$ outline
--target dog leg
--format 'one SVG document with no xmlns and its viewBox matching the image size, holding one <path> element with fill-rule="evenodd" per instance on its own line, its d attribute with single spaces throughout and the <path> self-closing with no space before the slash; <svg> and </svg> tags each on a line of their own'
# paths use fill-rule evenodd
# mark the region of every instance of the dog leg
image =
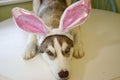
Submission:
<svg viewBox="0 0 120 80">
<path fill-rule="evenodd" d="M 81 45 L 79 44 L 80 45 L 75 44 L 74 46 L 74 50 L 73 57 L 75 57 L 77 59 L 82 58 L 84 55 L 83 49 Z"/>
<path fill-rule="evenodd" d="M 25 60 L 28 60 L 34 57 L 37 53 L 37 39 L 36 35 L 30 34 L 28 38 L 28 41 L 26 45 L 23 57 Z"/>
<path fill-rule="evenodd" d="M 80 27 L 78 27 L 72 30 L 72 34 L 74 37 L 74 50 L 73 57 L 75 57 L 77 59 L 82 58 L 84 55 L 84 53 L 81 41 L 80 40 Z"/>
</svg>

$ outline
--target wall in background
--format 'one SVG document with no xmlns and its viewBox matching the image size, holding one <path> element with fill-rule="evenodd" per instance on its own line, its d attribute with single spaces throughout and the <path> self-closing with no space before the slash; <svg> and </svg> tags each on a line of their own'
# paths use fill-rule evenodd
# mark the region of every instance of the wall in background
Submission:
<svg viewBox="0 0 120 80">
<path fill-rule="evenodd" d="M 114 0 L 115 2 L 117 13 L 120 13 L 120 0 Z M 100 0 L 101 2 L 99 8 L 102 9 L 104 8 L 104 4 L 106 0 Z M 97 0 L 91 0 L 92 3 L 92 7 L 95 8 L 96 8 L 96 4 Z M 109 5 L 108 10 L 111 10 L 111 6 L 110 7 Z"/>
<path fill-rule="evenodd" d="M 32 10 L 32 1 L 28 1 L 30 2 L 20 3 L 8 5 L 0 6 L 0 22 L 11 17 L 11 12 L 12 8 L 16 7 L 20 7 L 30 10 Z M 120 0 L 115 0 L 116 8 L 118 13 L 120 13 Z M 96 6 L 95 7 L 96 3 L 97 0 L 91 0 L 92 4 L 92 7 L 95 8 Z M 99 0 L 103 3 L 101 5 L 100 3 L 100 7 L 102 10 L 104 3 L 104 1 L 106 0 Z M 68 3 L 72 2 L 70 1 L 72 0 L 68 0 Z M 110 11 L 110 6 L 109 9 Z"/>
<path fill-rule="evenodd" d="M 27 2 L 21 3 L 7 5 L 0 6 L 0 22 L 11 17 L 12 14 L 11 13 L 12 8 L 16 7 L 20 7 L 30 10 L 32 10 L 32 1 Z"/>
<path fill-rule="evenodd" d="M 120 14 L 120 0 L 115 0 L 116 5 L 117 9 L 117 13 L 118 11 Z"/>
</svg>

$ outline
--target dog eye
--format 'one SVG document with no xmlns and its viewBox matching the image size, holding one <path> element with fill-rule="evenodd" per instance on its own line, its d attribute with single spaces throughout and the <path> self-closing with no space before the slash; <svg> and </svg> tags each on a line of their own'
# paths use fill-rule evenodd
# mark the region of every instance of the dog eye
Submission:
<svg viewBox="0 0 120 80">
<path fill-rule="evenodd" d="M 45 52 L 50 56 L 54 56 L 54 54 L 50 51 L 49 50 Z"/>
<path fill-rule="evenodd" d="M 66 48 L 65 51 L 65 53 L 69 53 L 70 52 L 70 48 Z"/>
</svg>

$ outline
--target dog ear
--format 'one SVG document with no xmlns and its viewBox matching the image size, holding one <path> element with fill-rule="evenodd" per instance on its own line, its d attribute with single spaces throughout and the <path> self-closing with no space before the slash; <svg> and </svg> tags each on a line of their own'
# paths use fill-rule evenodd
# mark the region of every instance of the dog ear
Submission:
<svg viewBox="0 0 120 80">
<path fill-rule="evenodd" d="M 90 4 L 90 0 L 81 0 L 77 2 L 68 7 L 64 12 L 61 18 L 60 23 L 60 29 L 63 31 L 67 31 L 75 27 L 84 23 L 90 12 L 90 8 L 91 8 Z"/>
<path fill-rule="evenodd" d="M 24 30 L 28 32 L 36 33 L 44 35 L 47 34 L 47 33 L 49 30 L 41 19 L 31 12 L 27 10 L 20 8 L 16 7 L 18 8 L 13 8 L 12 11 L 12 13 L 14 20 L 19 27 Z"/>
</svg>

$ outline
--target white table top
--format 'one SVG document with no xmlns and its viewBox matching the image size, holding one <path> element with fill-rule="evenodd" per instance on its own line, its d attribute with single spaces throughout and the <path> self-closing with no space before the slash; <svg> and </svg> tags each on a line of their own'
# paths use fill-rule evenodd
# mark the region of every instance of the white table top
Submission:
<svg viewBox="0 0 120 80">
<path fill-rule="evenodd" d="M 82 42 L 83 42 L 85 54 L 84 58 L 78 60 L 74 59 L 73 58 L 72 68 L 72 72 L 71 79 L 69 80 L 120 80 L 120 14 L 117 14 L 110 12 L 99 10 L 92 10 L 90 17 L 88 19 L 85 24 L 82 25 L 80 32 L 81 37 L 80 37 Z M 0 80 L 55 80 L 55 79 L 51 73 L 48 66 L 47 65 L 42 59 L 40 55 L 38 55 L 34 58 L 28 61 L 24 61 L 22 58 L 22 54 L 26 40 L 27 40 L 27 34 L 23 32 L 23 31 L 16 27 L 12 19 L 9 19 L 0 23 Z"/>
</svg>

